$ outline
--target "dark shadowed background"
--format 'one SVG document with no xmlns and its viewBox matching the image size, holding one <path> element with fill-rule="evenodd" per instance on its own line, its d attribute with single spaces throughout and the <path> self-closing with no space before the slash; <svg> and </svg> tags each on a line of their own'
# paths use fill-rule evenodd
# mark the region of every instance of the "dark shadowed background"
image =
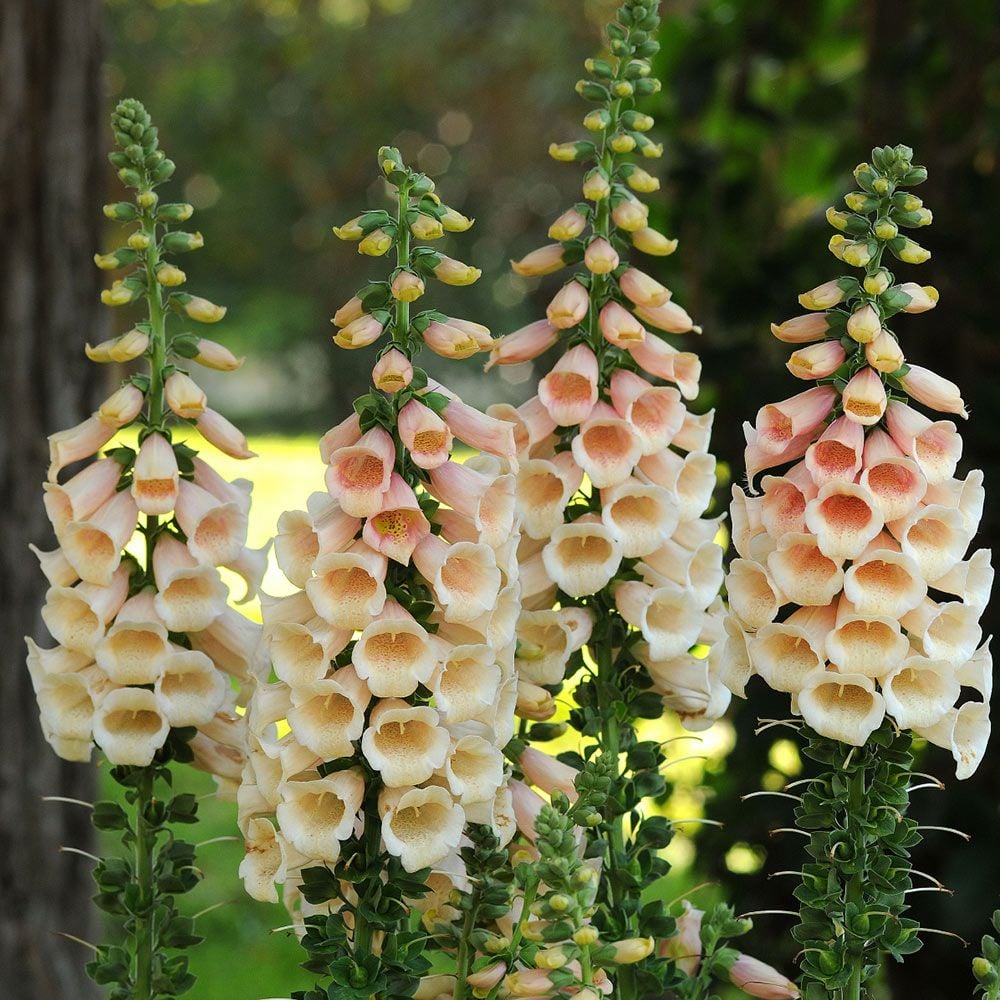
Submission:
<svg viewBox="0 0 1000 1000">
<path fill-rule="evenodd" d="M 475 228 L 442 248 L 484 269 L 473 289 L 447 290 L 436 303 L 505 333 L 540 315 L 557 279 L 532 284 L 510 276 L 506 261 L 542 244 L 550 219 L 578 197 L 579 172 L 544 155 L 549 141 L 576 137 L 585 108 L 572 88 L 613 4 L 599 0 L 107 0 L 104 6 L 104 110 L 124 95 L 146 102 L 208 244 L 187 269 L 199 291 L 231 307 L 219 338 L 249 359 L 244 372 L 213 389 L 213 401 L 250 429 L 314 434 L 341 417 L 364 383 L 368 352 L 339 353 L 330 346 L 329 316 L 378 267 L 335 240 L 329 229 L 382 196 L 374 177 L 374 150 L 390 142 L 437 180 L 444 199 L 478 220 Z M 935 256 L 904 279 L 936 284 L 942 296 L 936 311 L 897 322 L 907 356 L 959 382 L 971 410 L 963 467 L 983 467 L 989 488 L 1000 489 L 997 299 L 1000 202 L 1000 19 L 995 2 L 910 0 L 673 0 L 665 4 L 658 68 L 664 91 L 646 104 L 667 151 L 659 167 L 664 187 L 651 201 L 660 226 L 681 240 L 677 255 L 648 264 L 703 326 L 704 389 L 698 407 L 716 406 L 714 450 L 727 464 L 742 465 L 741 421 L 802 387 L 782 368 L 788 349 L 771 338 L 768 324 L 798 313 L 796 294 L 842 272 L 827 249 L 826 207 L 852 187 L 851 171 L 874 144 L 909 143 L 931 174 L 919 192 L 936 217 L 917 237 Z M 797 765 L 781 735 L 752 736 L 756 719 L 783 711 L 760 687 L 751 703 L 734 706 L 737 751 L 711 773 L 707 813 L 727 825 L 701 832 L 690 883 L 721 878 L 739 909 L 782 909 L 790 903 L 791 880 L 765 877 L 798 864 L 800 841 L 767 836 L 791 818 L 779 799 L 741 806 L 740 793 L 777 782 Z M 973 780 L 942 793 L 918 792 L 914 811 L 929 824 L 958 826 L 974 835 L 972 846 L 936 833 L 918 850 L 916 867 L 937 875 L 956 895 L 916 894 L 913 911 L 930 927 L 947 928 L 975 942 L 1000 899 L 1000 754 L 997 749 Z M 970 951 L 948 937 L 928 936 L 925 950 L 889 973 L 884 996 L 945 1000 L 971 995 Z M 449 381 L 473 403 L 524 398 L 532 385 L 482 377 L 474 360 L 450 369 Z M 788 917 L 760 917 L 753 950 L 788 968 L 795 952 Z M 212 962 L 238 964 L 235 948 L 256 948 L 251 903 L 228 909 L 229 950 L 212 951 Z M 194 989 L 195 1000 L 259 997 L 234 984 L 232 994 Z M 997 537 L 998 509 L 988 502 L 980 545 Z M 947 755 L 932 751 L 923 763 L 939 775 L 954 773 Z M 91 216 L 114 186 L 109 170 L 105 189 L 92 191 Z M 286 942 L 272 951 L 293 967 L 296 948 Z"/>
</svg>

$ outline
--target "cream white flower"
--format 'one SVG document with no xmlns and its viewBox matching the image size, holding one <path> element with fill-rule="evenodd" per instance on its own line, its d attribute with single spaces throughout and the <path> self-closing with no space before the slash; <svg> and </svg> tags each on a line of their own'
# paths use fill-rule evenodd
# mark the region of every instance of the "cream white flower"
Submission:
<svg viewBox="0 0 1000 1000">
<path fill-rule="evenodd" d="M 608 584 L 618 569 L 622 556 L 621 545 L 608 528 L 596 518 L 585 516 L 570 524 L 564 524 L 554 531 L 549 542 L 542 551 L 542 559 L 548 576 L 564 591 L 572 597 L 579 597 L 595 593 Z"/>
<path fill-rule="evenodd" d="M 804 720 L 820 735 L 856 746 L 863 746 L 884 719 L 886 708 L 882 695 L 877 692 L 871 678 L 858 674 L 836 674 L 818 670 L 806 681 L 798 695 L 798 706 Z"/>
<path fill-rule="evenodd" d="M 364 794 L 364 778 L 355 768 L 336 772 L 325 777 L 283 783 L 276 814 L 283 835 L 294 848 L 310 858 L 332 864 L 339 859 L 342 842 L 351 835 Z"/>
<path fill-rule="evenodd" d="M 153 569 L 157 590 L 154 603 L 158 616 L 171 631 L 178 632 L 199 631 L 206 628 L 224 611 L 228 596 L 228 590 L 215 567 L 199 563 L 188 548 L 174 536 L 165 533 L 158 537 L 153 554 Z"/>
<path fill-rule="evenodd" d="M 228 690 L 226 678 L 217 670 L 209 657 L 203 653 L 172 645 L 154 686 L 163 710 L 171 726 L 200 726 L 209 722 L 224 703 Z"/>
<path fill-rule="evenodd" d="M 440 719 L 435 709 L 428 706 L 412 706 L 399 699 L 386 699 L 377 703 L 370 714 L 369 725 L 362 738 L 362 751 L 370 766 L 381 774 L 384 783 L 389 789 L 417 785 L 429 779 L 434 772 L 443 766 L 449 751 L 450 738 L 447 730 L 440 726 Z"/>
<path fill-rule="evenodd" d="M 162 702 L 154 692 L 145 688 L 123 687 L 109 692 L 101 701 L 94 714 L 93 727 L 94 739 L 109 761 L 114 764 L 144 767 L 149 765 L 165 741 L 170 727 Z"/>
<path fill-rule="evenodd" d="M 382 837 L 388 851 L 399 858 L 405 870 L 411 872 L 433 865 L 440 861 L 459 845 L 465 820 L 465 814 L 446 789 L 432 786 L 421 788 L 411 788 L 398 797 L 384 815 L 382 821 Z"/>
<path fill-rule="evenodd" d="M 406 697 L 412 694 L 419 684 L 427 684 L 439 661 L 439 654 L 424 628 L 395 601 L 386 602 L 381 614 L 362 631 L 354 650 L 353 662 L 359 676 L 366 681 L 372 694 L 380 698 Z"/>
</svg>

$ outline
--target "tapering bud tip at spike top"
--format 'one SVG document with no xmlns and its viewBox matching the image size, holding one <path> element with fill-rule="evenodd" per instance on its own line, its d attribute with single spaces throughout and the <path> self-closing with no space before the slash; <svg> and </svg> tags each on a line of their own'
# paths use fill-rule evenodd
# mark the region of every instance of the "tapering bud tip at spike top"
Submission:
<svg viewBox="0 0 1000 1000">
<path fill-rule="evenodd" d="M 838 277 L 800 295 L 800 303 L 812 312 L 771 327 L 778 340 L 811 346 L 796 349 L 787 365 L 793 375 L 816 383 L 808 392 L 762 408 L 748 436 L 747 463 L 750 497 L 737 493 L 732 515 L 745 524 L 736 540 L 741 556 L 730 571 L 729 590 L 735 616 L 749 640 L 751 661 L 767 682 L 793 695 L 796 709 L 819 735 L 862 746 L 886 716 L 952 751 L 961 777 L 970 774 L 981 759 L 989 731 L 989 711 L 973 712 L 976 684 L 964 680 L 979 674 L 968 665 L 990 657 L 979 624 L 983 593 L 947 581 L 969 578 L 965 553 L 979 526 L 980 506 L 967 498 L 981 493 L 981 472 L 955 479 L 963 444 L 953 421 L 925 415 L 912 404 L 965 419 L 968 415 L 959 387 L 928 368 L 907 364 L 895 329 L 904 314 L 928 311 L 938 302 L 935 288 L 897 280 L 887 266 L 891 259 L 919 265 L 930 256 L 899 231 L 929 224 L 931 216 L 907 189 L 927 176 L 906 146 L 878 148 L 854 173 L 860 189 L 845 196 L 848 212 L 832 210 L 827 217 L 846 237 L 834 237 L 833 254 L 864 273 Z M 788 625 L 803 608 L 826 607 L 823 629 L 809 638 L 810 668 L 778 684 L 765 665 L 765 629 L 788 636 L 799 635 Z M 756 473 L 791 464 L 783 476 L 765 476 L 756 496 Z M 728 642 L 724 656 L 735 656 L 743 637 Z M 989 701 L 979 684 L 978 698 Z"/>
</svg>

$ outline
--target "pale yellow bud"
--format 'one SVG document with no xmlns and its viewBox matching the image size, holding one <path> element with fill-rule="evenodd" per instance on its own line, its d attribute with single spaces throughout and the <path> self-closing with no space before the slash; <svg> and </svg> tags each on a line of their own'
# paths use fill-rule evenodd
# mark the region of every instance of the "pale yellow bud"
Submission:
<svg viewBox="0 0 1000 1000">
<path fill-rule="evenodd" d="M 574 208 L 566 211 L 555 220 L 550 227 L 548 233 L 550 238 L 561 241 L 573 239 L 581 234 L 585 229 L 587 220 L 579 211 Z"/>
<path fill-rule="evenodd" d="M 627 80 L 620 80 L 612 85 L 611 90 L 614 96 L 621 98 L 631 97 L 634 92 L 634 88 L 631 82 Z"/>
<path fill-rule="evenodd" d="M 835 228 L 842 231 L 846 229 L 850 216 L 846 213 L 838 211 L 833 207 L 829 207 L 826 212 L 826 218 L 829 224 Z"/>
<path fill-rule="evenodd" d="M 844 260 L 844 254 L 845 248 L 850 242 L 843 235 L 836 234 L 829 239 L 828 248 L 832 254 L 840 260 Z"/>
<path fill-rule="evenodd" d="M 648 143 L 642 147 L 642 155 L 646 158 L 658 158 L 662 156 L 664 148 L 661 143 Z"/>
<path fill-rule="evenodd" d="M 225 316 L 227 309 L 199 296 L 189 296 L 182 306 L 183 310 L 189 318 L 202 323 L 214 323 L 219 321 Z"/>
<path fill-rule="evenodd" d="M 156 278 L 158 283 L 166 287 L 175 287 L 183 284 L 186 280 L 186 274 L 179 268 L 171 264 L 163 264 L 156 269 Z"/>
<path fill-rule="evenodd" d="M 631 122 L 631 127 L 640 132 L 646 132 L 650 130 L 655 123 L 651 116 L 644 114 L 635 114 Z"/>
<path fill-rule="evenodd" d="M 99 269 L 110 271 L 117 270 L 123 266 L 119 261 L 117 255 L 113 253 L 95 254 L 93 258 L 95 264 Z"/>
<path fill-rule="evenodd" d="M 852 266 L 862 267 L 868 264 L 872 256 L 871 250 L 867 243 L 863 242 L 850 242 L 843 248 L 843 258 L 844 262 Z"/>
<path fill-rule="evenodd" d="M 445 284 L 456 286 L 463 286 L 473 284 L 481 275 L 481 270 L 441 254 L 441 259 L 433 271 L 434 275 Z"/>
<path fill-rule="evenodd" d="M 129 287 L 125 285 L 122 281 L 116 280 L 109 289 L 106 289 L 101 292 L 101 300 L 103 304 L 113 307 L 127 305 L 133 301 L 138 297 L 138 293 Z"/>
<path fill-rule="evenodd" d="M 536 967 L 542 969 L 556 969 L 561 968 L 566 965 L 568 961 L 568 957 L 564 951 L 557 947 L 542 950 L 536 953 L 535 960 Z"/>
<path fill-rule="evenodd" d="M 419 276 L 408 270 L 402 270 L 393 278 L 390 289 L 392 296 L 399 301 L 408 302 L 414 301 L 424 294 L 425 288 L 424 282 Z"/>
<path fill-rule="evenodd" d="M 612 960 L 617 964 L 629 964 L 642 961 L 652 953 L 655 941 L 651 938 L 635 938 L 623 940 L 613 944 L 614 956 Z"/>
<path fill-rule="evenodd" d="M 884 218 L 878 220 L 873 230 L 876 236 L 882 240 L 890 240 L 895 238 L 898 233 L 898 228 L 892 220 Z"/>
<path fill-rule="evenodd" d="M 579 947 L 586 947 L 595 944 L 599 938 L 599 934 L 596 928 L 590 925 L 588 925 L 579 929 L 573 934 L 572 939 Z"/>
<path fill-rule="evenodd" d="M 363 238 L 359 244 L 358 250 L 361 254 L 375 257 L 385 255 L 393 245 L 393 239 L 383 229 L 376 229 Z"/>
<path fill-rule="evenodd" d="M 887 331 L 883 330 L 877 337 L 866 345 L 866 357 L 870 366 L 880 372 L 891 373 L 897 371 L 904 362 L 904 355 L 895 337 Z"/>
<path fill-rule="evenodd" d="M 874 340 L 881 331 L 881 322 L 878 313 L 871 304 L 867 304 L 854 312 L 847 322 L 847 334 L 858 343 L 867 344 Z"/>
<path fill-rule="evenodd" d="M 659 179 L 653 176 L 641 168 L 636 167 L 628 175 L 626 182 L 631 189 L 640 193 L 652 193 L 660 189 L 660 183 Z"/>
<path fill-rule="evenodd" d="M 636 146 L 636 140 L 630 135 L 626 133 L 617 133 L 610 141 L 610 145 L 615 152 L 621 154 L 625 154 L 633 151 Z"/>
<path fill-rule="evenodd" d="M 563 143 L 551 143 L 548 150 L 550 157 L 560 162 L 574 162 L 577 158 L 578 152 L 576 143 L 572 142 L 567 142 Z"/>
<path fill-rule="evenodd" d="M 607 120 L 603 111 L 595 110 L 587 114 L 583 121 L 584 126 L 590 131 L 595 132 L 599 132 L 605 129 L 607 125 Z"/>
<path fill-rule="evenodd" d="M 594 170 L 589 173 L 585 179 L 582 188 L 583 195 L 587 200 L 596 201 L 600 201 L 608 197 L 611 191 L 610 184 L 607 177 L 600 171 Z"/>
<path fill-rule="evenodd" d="M 474 220 L 467 217 L 461 213 L 449 207 L 440 221 L 444 229 L 449 232 L 464 232 L 473 226 Z"/>
<path fill-rule="evenodd" d="M 809 310 L 826 310 L 840 303 L 845 298 L 845 293 L 836 280 L 832 280 L 801 294 L 798 298 L 800 305 Z"/>
<path fill-rule="evenodd" d="M 158 195 L 153 191 L 143 191 L 137 196 L 136 201 L 139 206 L 146 209 L 154 207 L 158 202 Z"/>
<path fill-rule="evenodd" d="M 127 245 L 132 249 L 139 251 L 148 249 L 150 242 L 149 236 L 144 231 L 137 231 L 130 234 L 127 240 Z"/>
<path fill-rule="evenodd" d="M 628 232 L 635 232 L 646 227 L 648 223 L 648 207 L 635 200 L 621 200 L 612 211 L 612 218 L 617 227 Z"/>
<path fill-rule="evenodd" d="M 435 218 L 421 213 L 417 215 L 416 219 L 410 224 L 411 233 L 418 239 L 427 240 L 434 240 L 440 238 L 444 235 L 444 228 L 441 222 Z"/>
<path fill-rule="evenodd" d="M 867 202 L 867 198 L 863 192 L 852 192 L 844 197 L 845 203 L 850 210 L 854 212 L 860 212 L 865 209 Z"/>
<path fill-rule="evenodd" d="M 114 339 L 102 342 L 93 347 L 88 344 L 85 348 L 85 353 L 90 360 L 99 363 L 126 363 L 142 355 L 146 350 L 149 344 L 149 337 L 137 329 L 133 329 Z"/>
<path fill-rule="evenodd" d="M 900 259 L 907 263 L 916 264 L 923 263 L 931 257 L 931 252 L 911 240 L 906 239 L 902 249 L 897 252 Z"/>
<path fill-rule="evenodd" d="M 346 241 L 356 241 L 361 239 L 365 234 L 358 224 L 359 217 L 355 217 L 342 225 L 332 227 L 333 233 L 340 239 Z"/>
<path fill-rule="evenodd" d="M 676 249 L 679 242 L 675 239 L 670 239 L 652 228 L 647 227 L 631 233 L 631 239 L 634 246 L 643 253 L 656 256 L 666 256 L 672 254 Z"/>
<path fill-rule="evenodd" d="M 881 268 L 872 274 L 865 277 L 863 282 L 863 286 L 866 292 L 871 295 L 880 295 L 889 287 L 890 279 L 889 273 L 883 268 Z"/>
</svg>

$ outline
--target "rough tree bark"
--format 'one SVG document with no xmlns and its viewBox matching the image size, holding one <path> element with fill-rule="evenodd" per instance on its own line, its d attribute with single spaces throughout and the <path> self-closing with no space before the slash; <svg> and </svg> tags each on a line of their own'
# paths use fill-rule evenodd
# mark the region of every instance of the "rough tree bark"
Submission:
<svg viewBox="0 0 1000 1000">
<path fill-rule="evenodd" d="M 48 1000 L 98 996 L 82 969 L 88 951 L 58 935 L 61 930 L 93 941 L 90 866 L 86 858 L 57 852 L 60 844 L 87 848 L 92 838 L 87 810 L 77 806 L 42 803 L 42 795 L 62 795 L 92 800 L 94 777 L 90 767 L 59 761 L 43 741 L 24 659 L 23 635 L 40 632 L 39 612 L 45 581 L 26 547 L 30 540 L 51 549 L 51 535 L 42 511 L 40 485 L 47 462 L 44 435 L 77 422 L 92 408 L 96 377 L 82 353 L 83 338 L 100 333 L 99 274 L 89 261 L 101 237 L 100 197 L 104 189 L 101 0 L 4 0 L 0 5 L 0 337 L 0 803 L 0 980 L 2 995 Z"/>
</svg>

